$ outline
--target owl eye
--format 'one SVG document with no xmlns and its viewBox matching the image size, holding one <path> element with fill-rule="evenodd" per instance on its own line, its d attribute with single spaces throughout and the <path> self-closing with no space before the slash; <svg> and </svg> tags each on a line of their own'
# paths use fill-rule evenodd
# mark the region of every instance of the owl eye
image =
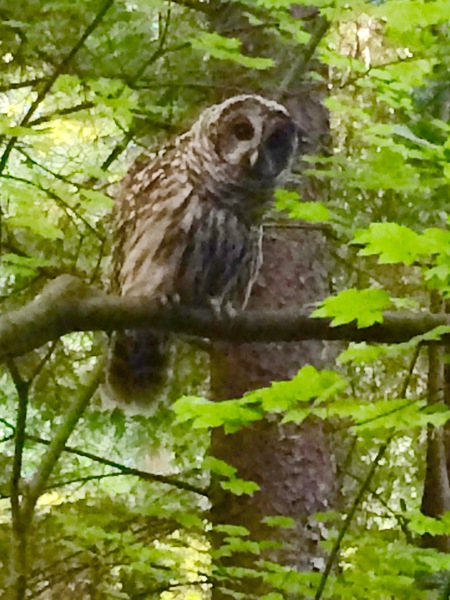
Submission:
<svg viewBox="0 0 450 600">
<path fill-rule="evenodd" d="M 232 131 L 237 140 L 242 141 L 247 141 L 252 139 L 254 135 L 254 128 L 252 124 L 247 120 L 239 120 L 232 125 Z"/>
<path fill-rule="evenodd" d="M 275 129 L 267 139 L 267 146 L 272 149 L 275 149 L 281 145 L 286 139 L 288 137 L 287 134 L 286 128 L 280 126 Z"/>
</svg>

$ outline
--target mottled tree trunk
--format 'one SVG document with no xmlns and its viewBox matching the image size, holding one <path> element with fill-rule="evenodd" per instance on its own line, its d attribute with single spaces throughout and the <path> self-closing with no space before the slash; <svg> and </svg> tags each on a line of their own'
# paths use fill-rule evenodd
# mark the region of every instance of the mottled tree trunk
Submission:
<svg viewBox="0 0 450 600">
<path fill-rule="evenodd" d="M 212 454 L 238 468 L 238 476 L 258 482 L 261 489 L 252 496 L 236 496 L 216 489 L 212 517 L 214 522 L 239 524 L 248 528 L 256 539 L 264 539 L 274 535 L 274 530 L 261 524 L 261 518 L 266 515 L 286 515 L 294 518 L 298 526 L 294 529 L 276 531 L 276 537 L 283 547 L 270 557 L 301 570 L 311 568 L 320 560 L 318 548 L 319 534 L 307 519 L 314 513 L 334 508 L 338 497 L 333 453 L 324 423 L 318 420 L 309 420 L 301 425 L 281 424 L 279 418 L 274 416 L 228 436 L 221 430 L 214 430 L 212 442 Z M 251 299 L 251 308 L 299 306 L 314 302 L 328 293 L 325 261 L 326 241 L 321 232 L 306 227 L 296 229 L 270 228 L 266 233 L 264 245 L 264 266 Z M 301 366 L 307 364 L 323 367 L 330 364 L 335 349 L 328 344 L 317 341 L 298 343 L 242 344 L 222 343 L 214 345 L 213 355 L 212 387 L 215 400 L 238 397 L 249 390 L 269 385 L 271 381 L 292 378 Z M 246 594 L 266 591 L 262 585 L 258 589 L 253 578 L 239 589 Z M 241 565 L 249 563 L 240 555 L 234 559 Z M 221 591 L 215 590 L 215 600 L 222 597 Z"/>
</svg>

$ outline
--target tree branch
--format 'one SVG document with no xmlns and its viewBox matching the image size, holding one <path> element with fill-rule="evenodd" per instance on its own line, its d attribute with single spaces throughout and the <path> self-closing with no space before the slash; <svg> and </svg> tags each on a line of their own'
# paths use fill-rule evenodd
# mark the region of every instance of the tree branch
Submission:
<svg viewBox="0 0 450 600">
<path fill-rule="evenodd" d="M 225 339 L 243 343 L 277 341 L 289 342 L 314 339 L 386 343 L 399 343 L 408 341 L 415 336 L 422 335 L 438 326 L 450 326 L 450 315 L 428 313 L 386 312 L 382 323 L 359 330 L 355 323 L 332 327 L 329 319 L 313 319 L 299 307 L 280 311 L 264 310 L 241 312 L 233 316 L 218 316 L 209 310 L 167 305 L 141 297 L 122 297 L 110 296 L 70 275 L 62 275 L 49 283 L 33 301 L 21 308 L 0 317 L 0 362 L 24 354 L 68 333 L 76 331 L 109 331 L 131 328 L 150 328 L 173 331 L 194 336 L 212 339 Z"/>
<path fill-rule="evenodd" d="M 370 486 L 376 471 L 389 446 L 395 435 L 395 430 L 391 430 L 386 439 L 379 447 L 377 454 L 371 464 L 367 475 L 361 480 L 361 484 L 357 494 L 346 516 L 342 526 L 334 543 L 323 572 L 315 595 L 313 600 L 321 600 L 327 581 L 330 575 L 335 562 L 338 557 L 343 540 L 346 535 L 366 492 L 370 490 Z M 412 374 L 419 356 L 420 351 L 420 347 L 418 347 L 413 357 L 401 390 L 401 397 L 405 396 L 411 380 Z"/>
<path fill-rule="evenodd" d="M 46 114 L 29 121 L 28 126 L 31 127 L 50 121 L 57 118 L 72 114 L 78 112 L 88 110 L 95 107 L 95 103 L 91 101 L 87 101 L 76 105 L 62 109 L 56 110 L 50 114 Z"/>
<path fill-rule="evenodd" d="M 16 82 L 9 83 L 5 85 L 0 85 L 0 93 L 7 92 L 11 90 L 20 89 L 26 87 L 33 87 L 45 81 L 45 77 L 40 77 L 34 79 Z"/>
<path fill-rule="evenodd" d="M 30 483 L 23 504 L 22 515 L 22 519 L 25 524 L 30 522 L 33 514 L 34 508 L 38 499 L 46 487 L 47 482 L 56 463 L 64 450 L 67 441 L 99 385 L 103 376 L 103 361 L 99 361 L 91 377 L 88 385 L 74 401 L 54 437 L 48 446 L 48 450 L 41 460 L 40 465 Z"/>
<path fill-rule="evenodd" d="M 18 397 L 18 404 L 15 431 L 14 456 L 13 461 L 11 483 L 11 495 L 10 499 L 12 519 L 12 550 L 10 558 L 10 569 L 12 596 L 13 600 L 21 600 L 25 597 L 27 582 L 27 554 L 28 526 L 23 517 L 23 508 L 21 500 L 23 450 L 25 445 L 29 384 L 23 380 L 15 363 L 10 359 L 8 366 L 15 385 Z"/>
<path fill-rule="evenodd" d="M 325 17 L 321 16 L 317 18 L 317 24 L 316 28 L 311 34 L 310 40 L 303 50 L 299 54 L 297 59 L 291 66 L 284 77 L 278 88 L 278 92 L 275 99 L 280 100 L 291 84 L 295 80 L 299 81 L 305 73 L 316 49 L 327 32 L 330 26 L 330 22 Z"/>
<path fill-rule="evenodd" d="M 370 468 L 359 489 L 358 493 L 353 502 L 335 541 L 324 571 L 320 580 L 318 588 L 313 600 L 321 600 L 325 587 L 327 581 L 340 550 L 342 542 L 346 534 L 360 504 L 365 494 L 369 487 L 375 472 L 389 445 L 393 437 L 392 433 L 383 444 L 379 448 L 376 457 L 372 462 Z"/>
<path fill-rule="evenodd" d="M 177 479 L 171 476 L 156 474 L 131 467 L 129 467 L 117 462 L 74 447 L 64 446 L 64 452 L 86 458 L 94 462 L 117 469 L 121 475 L 132 475 L 144 480 L 164 484 L 207 497 L 208 497 L 208 491 Z M 50 446 L 50 441 L 37 436 L 29 435 L 26 439 Z"/>
</svg>

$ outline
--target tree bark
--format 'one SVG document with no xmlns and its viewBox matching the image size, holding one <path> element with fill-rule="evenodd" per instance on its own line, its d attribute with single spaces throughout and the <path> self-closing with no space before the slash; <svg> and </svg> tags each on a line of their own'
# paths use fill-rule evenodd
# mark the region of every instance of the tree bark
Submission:
<svg viewBox="0 0 450 600">
<path fill-rule="evenodd" d="M 213 430 L 212 451 L 215 456 L 231 464 L 238 469 L 238 476 L 258 483 L 261 489 L 252 496 L 236 496 L 215 488 L 212 518 L 214 523 L 229 523 L 246 526 L 257 540 L 273 537 L 282 544 L 281 548 L 268 555 L 283 564 L 293 566 L 297 569 L 310 569 L 321 564 L 319 547 L 320 533 L 311 523 L 309 517 L 317 512 L 334 509 L 339 497 L 336 481 L 334 458 L 329 436 L 322 421 L 311 419 L 301 425 L 283 424 L 276 418 L 269 418 L 228 436 L 223 430 Z M 285 308 L 294 304 L 315 302 L 327 294 L 325 258 L 326 242 L 322 234 L 313 230 L 271 229 L 264 238 L 264 266 L 252 296 L 250 308 Z M 217 400 L 242 396 L 246 391 L 269 385 L 272 380 L 292 378 L 303 364 L 312 364 L 319 368 L 329 365 L 337 348 L 320 340 L 297 343 L 255 343 L 238 345 L 232 342 L 214 343 L 212 358 L 212 383 L 213 397 Z M 261 518 L 267 515 L 282 515 L 294 518 L 296 523 L 295 529 L 275 530 L 261 523 Z M 262 582 L 257 585 L 254 579 L 241 583 L 239 591 L 250 594 L 268 592 Z M 250 557 L 236 556 L 226 563 L 251 566 L 252 561 Z M 220 589 L 216 589 L 213 598 L 217 600 L 225 597 Z"/>
</svg>

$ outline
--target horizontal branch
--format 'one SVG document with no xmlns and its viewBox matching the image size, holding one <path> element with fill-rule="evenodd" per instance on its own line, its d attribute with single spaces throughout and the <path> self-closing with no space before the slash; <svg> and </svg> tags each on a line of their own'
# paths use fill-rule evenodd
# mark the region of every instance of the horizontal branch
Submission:
<svg viewBox="0 0 450 600">
<path fill-rule="evenodd" d="M 171 331 L 211 339 L 226 339 L 241 343 L 260 342 L 291 342 L 303 340 L 324 340 L 363 341 L 385 343 L 400 343 L 427 332 L 438 326 L 450 324 L 450 315 L 429 313 L 385 312 L 383 323 L 359 330 L 355 323 L 332 327 L 329 319 L 315 319 L 299 309 L 245 311 L 232 316 L 228 315 L 218 316 L 206 309 L 192 309 L 179 306 L 165 305 L 140 297 L 122 297 L 112 296 L 91 287 L 71 275 L 62 275 L 48 284 L 37 298 L 23 307 L 0 317 L 0 362 L 24 354 L 66 334 L 77 331 L 110 331 L 134 328 L 149 328 Z"/>
<path fill-rule="evenodd" d="M 91 101 L 87 101 L 77 105 L 57 110 L 51 113 L 43 115 L 32 120 L 28 122 L 28 127 L 33 127 L 42 123 L 50 121 L 57 118 L 66 116 L 78 112 L 88 110 L 94 107 L 95 103 Z"/>
<path fill-rule="evenodd" d="M 152 473 L 135 468 L 126 466 L 122 464 L 107 458 L 99 456 L 87 451 L 69 446 L 64 446 L 64 452 L 86 458 L 94 462 L 117 469 L 118 473 L 111 473 L 104 475 L 96 476 L 96 478 L 121 474 L 135 476 L 144 480 L 164 484 L 195 493 L 203 496 L 208 497 L 207 491 L 169 475 L 164 475 Z M 27 439 L 48 446 L 52 444 L 51 440 L 28 434 Z M 63 482 L 66 485 L 74 482 Z M 53 484 L 49 489 L 56 487 Z M 92 475 L 89 479 L 93 479 Z"/>
</svg>

